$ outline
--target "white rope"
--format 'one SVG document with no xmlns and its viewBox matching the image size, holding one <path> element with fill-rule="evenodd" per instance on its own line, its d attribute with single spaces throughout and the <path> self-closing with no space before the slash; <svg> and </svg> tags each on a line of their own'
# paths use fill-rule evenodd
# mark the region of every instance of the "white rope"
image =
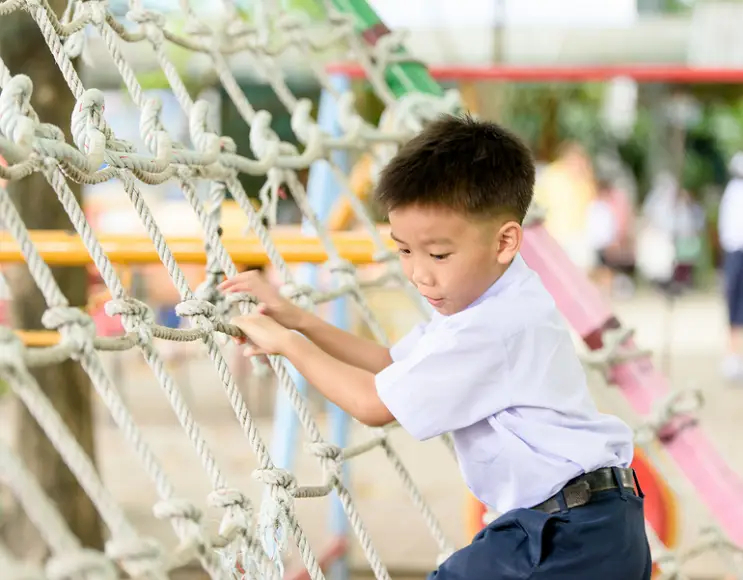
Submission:
<svg viewBox="0 0 743 580">
<path fill-rule="evenodd" d="M 120 314 L 128 335 L 117 339 L 95 338 L 91 319 L 69 308 L 19 222 L 7 226 L 23 249 L 34 276 L 51 308 L 45 324 L 62 332 L 63 339 L 59 346 L 46 349 L 17 349 L 17 359 L 30 366 L 53 363 L 69 357 L 79 358 L 121 429 L 138 452 L 162 496 L 169 499 L 173 492 L 99 363 L 95 350 L 139 348 L 155 373 L 212 482 L 226 506 L 250 510 L 241 494 L 225 492 L 225 483 L 182 398 L 152 345 L 152 337 L 204 341 L 235 411 L 261 466 L 255 476 L 271 487 L 272 502 L 263 508 L 263 531 L 291 529 L 312 578 L 323 576 L 292 510 L 293 498 L 322 496 L 335 489 L 377 577 L 389 577 L 338 474 L 345 453 L 325 442 L 279 357 L 271 357 L 272 365 L 291 400 L 328 477 L 324 486 L 299 487 L 290 474 L 275 469 L 212 334 L 217 330 L 236 336 L 236 330 L 222 323 L 212 305 L 203 298 L 213 298 L 214 278 L 195 298 L 141 195 L 135 182 L 158 183 L 176 177 L 204 228 L 212 274 L 237 272 L 218 237 L 218 214 L 225 190 L 229 190 L 244 210 L 286 284 L 284 290 L 305 306 L 339 296 L 339 291 L 322 295 L 297 287 L 237 179 L 237 171 L 268 175 L 268 186 L 275 192 L 278 183 L 287 182 L 299 204 L 313 221 L 332 260 L 331 269 L 341 280 L 340 289 L 353 295 L 365 320 L 380 340 L 385 334 L 362 296 L 362 289 L 350 265 L 340 260 L 333 243 L 312 211 L 295 172 L 330 152 L 317 125 L 308 120 L 306 102 L 298 102 L 293 124 L 306 146 L 302 153 L 282 142 L 269 128 L 270 117 L 264 112 L 253 112 L 241 93 L 235 93 L 237 104 L 251 127 L 251 142 L 256 161 L 237 155 L 233 144 L 207 131 L 204 121 L 207 111 L 204 103 L 193 103 L 164 49 L 165 39 L 194 48 L 194 42 L 175 38 L 163 31 L 164 19 L 132 2 L 130 18 L 142 26 L 139 32 L 127 33 L 111 19 L 97 1 L 71 6 L 61 24 L 43 1 L 2 6 L 7 10 L 26 7 L 36 21 L 78 103 L 71 122 L 76 150 L 64 143 L 61 132 L 48 129 L 45 135 L 30 107 L 30 80 L 3 72 L 2 132 L 7 139 L 4 149 L 12 149 L 19 162 L 3 171 L 5 177 L 18 178 L 34 170 L 42 170 L 59 197 L 114 297 L 106 306 L 108 314 Z M 128 297 L 68 188 L 66 178 L 89 184 L 118 178 L 130 198 L 182 298 L 178 313 L 192 318 L 194 330 L 169 329 L 155 325 L 149 308 Z M 90 23 L 97 27 L 133 99 L 142 111 L 142 137 L 152 153 L 151 157 L 135 152 L 132 146 L 115 138 L 103 119 L 103 94 L 84 88 L 68 57 L 79 52 L 82 25 Z M 194 152 L 170 141 L 158 118 L 160 104 L 146 99 L 118 45 L 121 40 L 149 40 L 183 110 L 189 115 Z M 400 460 L 384 438 L 379 440 L 445 551 L 452 549 Z M 198 511 L 189 505 L 172 501 L 158 505 L 158 515 L 197 523 Z M 212 178 L 214 185 L 208 214 L 195 192 L 194 180 L 199 177 Z M 229 90 L 238 86 L 225 64 L 222 50 L 213 61 Z M 248 514 L 243 514 L 241 525 L 223 521 L 222 531 L 240 529 L 247 542 Z M 193 528 L 190 541 L 201 554 L 208 541 Z M 272 82 L 285 102 L 292 103 L 289 91 L 272 75 Z M 3 196 L 3 217 L 13 216 L 8 199 Z M 244 312 L 251 307 L 248 299 L 238 302 Z M 271 65 L 266 52 L 260 62 Z M 219 570 L 211 569 L 212 577 L 221 576 Z M 104 160 L 107 169 L 97 169 Z M 359 139 L 347 137 L 347 144 Z"/>
</svg>

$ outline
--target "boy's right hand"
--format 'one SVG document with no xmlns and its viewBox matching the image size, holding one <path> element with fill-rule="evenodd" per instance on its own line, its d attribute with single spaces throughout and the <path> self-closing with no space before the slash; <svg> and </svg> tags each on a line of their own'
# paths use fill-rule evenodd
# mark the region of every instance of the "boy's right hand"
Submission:
<svg viewBox="0 0 743 580">
<path fill-rule="evenodd" d="M 260 304 L 260 311 L 288 329 L 297 330 L 304 312 L 301 308 L 282 296 L 276 288 L 266 280 L 259 271 L 250 271 L 241 273 L 234 277 L 223 281 L 217 289 L 226 294 L 232 293 L 245 292 L 255 297 Z"/>
</svg>

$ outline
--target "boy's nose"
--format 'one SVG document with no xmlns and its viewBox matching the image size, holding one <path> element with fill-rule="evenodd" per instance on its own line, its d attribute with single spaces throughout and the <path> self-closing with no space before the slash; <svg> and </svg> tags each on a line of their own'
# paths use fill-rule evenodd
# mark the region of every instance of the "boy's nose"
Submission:
<svg viewBox="0 0 743 580">
<path fill-rule="evenodd" d="M 416 287 L 422 286 L 429 287 L 434 286 L 434 280 L 432 275 L 427 270 L 423 269 L 416 269 L 412 271 L 411 280 Z"/>
</svg>

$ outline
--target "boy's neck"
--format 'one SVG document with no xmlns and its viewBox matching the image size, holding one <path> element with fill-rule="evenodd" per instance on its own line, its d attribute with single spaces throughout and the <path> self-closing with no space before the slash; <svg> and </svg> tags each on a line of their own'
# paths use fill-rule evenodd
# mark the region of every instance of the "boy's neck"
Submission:
<svg viewBox="0 0 743 580">
<path fill-rule="evenodd" d="M 462 310 L 466 310 L 476 305 L 485 298 L 500 290 L 499 289 L 507 284 L 510 277 L 511 272 L 518 268 L 519 263 L 523 260 L 518 252 L 513 259 L 507 263 L 499 266 L 496 271 L 496 275 L 490 284 L 483 293 Z"/>
</svg>

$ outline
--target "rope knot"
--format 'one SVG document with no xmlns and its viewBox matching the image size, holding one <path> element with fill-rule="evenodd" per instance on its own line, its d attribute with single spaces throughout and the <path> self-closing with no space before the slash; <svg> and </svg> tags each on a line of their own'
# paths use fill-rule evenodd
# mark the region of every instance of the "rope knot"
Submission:
<svg viewBox="0 0 743 580">
<path fill-rule="evenodd" d="M 126 17 L 129 20 L 135 23 L 146 26 L 150 26 L 160 30 L 165 26 L 166 22 L 165 16 L 160 13 L 145 9 L 132 9 L 127 12 Z"/>
<path fill-rule="evenodd" d="M 89 578 L 99 580 L 114 580 L 118 579 L 118 573 L 113 564 L 104 555 L 99 552 L 87 549 L 83 549 L 76 552 L 50 558 L 45 567 L 48 580 L 75 580 L 79 578 Z"/>
<path fill-rule="evenodd" d="M 0 131 L 9 139 L 21 146 L 30 147 L 33 142 L 37 120 L 31 117 L 30 100 L 33 87 L 31 79 L 25 75 L 15 75 L 8 81 L 0 94 Z"/>
<path fill-rule="evenodd" d="M 60 20 L 63 25 L 68 25 L 75 20 L 84 18 L 89 21 L 92 21 L 91 12 L 87 6 L 95 2 L 85 2 L 77 1 L 75 2 L 69 2 Z M 85 48 L 85 33 L 84 28 L 76 31 L 63 40 L 63 48 L 68 57 L 73 59 L 81 56 Z"/>
<path fill-rule="evenodd" d="M 197 523 L 201 521 L 202 513 L 197 507 L 187 500 L 175 499 L 169 499 L 156 503 L 153 507 L 153 513 L 156 518 L 161 520 L 170 519 L 185 519 L 193 521 Z"/>
<path fill-rule="evenodd" d="M 308 451 L 320 459 L 324 468 L 336 482 L 340 482 L 342 478 L 343 452 L 342 448 L 333 444 L 323 441 L 309 443 L 306 447 Z"/>
<path fill-rule="evenodd" d="M 195 15 L 189 14 L 184 25 L 184 32 L 189 35 L 207 37 L 207 39 L 211 37 L 211 30 L 209 26 Z"/>
<path fill-rule="evenodd" d="M 334 274 L 338 274 L 349 275 L 354 276 L 356 271 L 355 267 L 350 261 L 343 259 L 338 259 L 336 260 L 332 260 L 328 262 L 327 266 L 330 272 Z"/>
<path fill-rule="evenodd" d="M 271 497 L 263 503 L 258 524 L 258 529 L 263 547 L 269 557 L 278 567 L 279 575 L 283 577 L 283 564 L 280 556 L 286 549 L 288 545 L 288 537 L 287 530 L 291 528 L 293 513 L 293 494 L 298 487 L 294 476 L 288 471 L 278 468 L 256 469 L 252 475 L 255 479 L 271 486 L 270 493 Z"/>
<path fill-rule="evenodd" d="M 182 317 L 196 317 L 196 320 L 192 320 L 193 324 L 206 331 L 212 331 L 217 317 L 217 309 L 215 305 L 205 300 L 195 299 L 190 299 L 181 302 L 175 306 L 175 310 L 176 314 Z"/>
<path fill-rule="evenodd" d="M 207 542 L 204 537 L 200 525 L 202 515 L 201 511 L 190 502 L 186 500 L 174 499 L 159 502 L 153 506 L 153 513 L 157 519 L 163 520 L 169 519 L 178 521 L 182 526 L 180 537 L 181 542 L 178 548 L 179 553 L 185 553 L 194 550 L 201 554 L 205 551 Z"/>
<path fill-rule="evenodd" d="M 280 142 L 278 138 L 271 128 L 272 116 L 267 112 L 259 109 L 256 113 L 250 127 L 249 138 L 251 149 L 259 162 L 267 158 L 277 158 L 280 146 Z"/>
<path fill-rule="evenodd" d="M 229 541 L 237 536 L 246 534 L 249 530 L 252 517 L 252 507 L 248 499 L 239 490 L 227 488 L 220 488 L 211 492 L 208 497 L 209 504 L 214 507 L 225 509 L 226 512 L 221 520 L 218 533 Z"/>
<path fill-rule="evenodd" d="M 71 344 L 74 350 L 71 358 L 78 358 L 84 354 L 92 351 L 94 347 L 94 341 L 96 337 L 96 327 L 92 318 L 85 312 L 77 308 L 65 306 L 58 306 L 47 309 L 42 316 L 41 322 L 47 329 L 59 330 L 65 343 Z"/>
<path fill-rule="evenodd" d="M 152 339 L 152 326 L 155 320 L 153 312 L 148 305 L 136 299 L 129 297 L 111 300 L 105 303 L 104 308 L 107 315 L 112 317 L 120 314 L 122 323 L 127 332 L 135 333 L 140 346 L 142 346 L 150 343 Z"/>
<path fill-rule="evenodd" d="M 248 509 L 250 506 L 250 502 L 244 494 L 238 490 L 229 488 L 219 488 L 212 491 L 208 496 L 208 502 L 212 507 L 225 508 L 236 506 Z"/>
<path fill-rule="evenodd" d="M 355 103 L 355 96 L 351 91 L 343 93 L 337 100 L 338 123 L 347 139 L 350 134 L 356 139 L 362 136 L 362 132 L 366 132 L 366 137 L 371 138 L 375 130 L 359 115 Z"/>
<path fill-rule="evenodd" d="M 342 456 L 343 451 L 340 447 L 330 443 L 322 441 L 310 443 L 306 446 L 307 450 L 318 458 L 336 460 Z"/>
<path fill-rule="evenodd" d="M 106 5 L 108 4 L 103 0 L 96 0 L 98 1 L 87 0 L 79 3 L 83 8 L 87 8 L 88 13 L 90 14 L 91 22 L 95 25 L 100 25 L 105 21 L 107 14 Z"/>
<path fill-rule="evenodd" d="M 224 296 L 225 303 L 227 304 L 228 308 L 245 303 L 250 304 L 257 304 L 255 297 L 245 292 L 236 292 Z"/>
<path fill-rule="evenodd" d="M 5 326 L 0 326 L 0 369 L 16 370 L 23 367 L 25 346 L 19 337 L 9 328 Z"/>
<path fill-rule="evenodd" d="M 626 344 L 632 339 L 634 332 L 631 328 L 621 327 L 620 328 L 608 329 L 602 333 L 602 348 L 587 353 L 581 358 L 586 365 L 600 371 L 608 380 L 612 370 L 615 365 L 627 362 L 636 359 L 650 356 L 650 351 L 637 349 L 636 347 Z"/>
<path fill-rule="evenodd" d="M 286 470 L 279 468 L 267 468 L 254 470 L 252 474 L 253 478 L 267 485 L 286 490 L 290 494 L 297 490 L 297 483 L 293 474 Z"/>
<path fill-rule="evenodd" d="M 141 109 L 140 121 L 139 126 L 140 133 L 147 148 L 159 159 L 168 159 L 172 151 L 172 142 L 170 136 L 163 128 L 160 118 L 160 114 L 162 110 L 162 104 L 160 100 L 156 98 L 149 98 L 144 103 Z"/>
<path fill-rule="evenodd" d="M 312 296 L 314 292 L 314 288 L 312 286 L 304 284 L 286 283 L 280 289 L 280 293 L 283 297 L 295 302 L 301 307 L 305 309 L 312 307 L 313 303 Z"/>
<path fill-rule="evenodd" d="M 224 136 L 220 136 L 219 139 L 220 151 L 233 154 L 237 152 L 237 146 L 235 142 L 232 138 Z"/>
<path fill-rule="evenodd" d="M 105 106 L 103 93 L 97 89 L 88 89 L 79 98 L 71 116 L 71 128 L 74 142 L 80 151 L 87 155 L 89 162 L 94 170 L 103 164 L 107 139 L 103 131 L 103 113 Z"/>
<path fill-rule="evenodd" d="M 189 130 L 191 139 L 195 145 L 197 150 L 202 153 L 214 155 L 218 154 L 221 145 L 219 137 L 209 128 L 209 117 L 210 111 L 208 102 L 203 100 L 199 100 L 194 103 L 189 116 Z"/>
<path fill-rule="evenodd" d="M 656 436 L 664 443 L 669 442 L 683 429 L 696 423 L 695 413 L 704 405 L 703 393 L 698 389 L 688 389 L 675 391 L 658 404 L 651 417 L 637 428 L 635 438 L 637 443 L 641 445 L 648 445 Z"/>
<path fill-rule="evenodd" d="M 315 132 L 320 130 L 318 125 L 315 122 L 312 116 L 312 110 L 313 106 L 312 101 L 306 98 L 302 98 L 296 104 L 291 116 L 290 123 L 293 131 L 301 143 L 305 144 L 315 137 Z M 322 139 L 322 134 L 319 135 Z"/>
</svg>

